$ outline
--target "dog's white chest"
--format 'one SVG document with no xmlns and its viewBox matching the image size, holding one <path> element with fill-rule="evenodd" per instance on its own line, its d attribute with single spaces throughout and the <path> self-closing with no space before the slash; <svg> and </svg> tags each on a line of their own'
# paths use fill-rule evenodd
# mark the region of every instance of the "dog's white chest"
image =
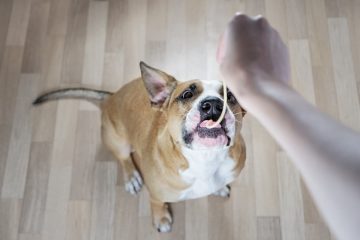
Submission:
<svg viewBox="0 0 360 240">
<path fill-rule="evenodd" d="M 188 189 L 184 190 L 181 196 L 181 200 L 197 198 L 209 195 L 219 190 L 234 180 L 235 177 L 233 172 L 236 162 L 228 156 L 228 149 L 219 149 L 199 151 L 195 151 L 187 148 L 183 148 L 183 154 L 187 159 L 190 167 L 184 171 L 180 172 L 180 174 L 185 181 L 191 185 Z"/>
</svg>

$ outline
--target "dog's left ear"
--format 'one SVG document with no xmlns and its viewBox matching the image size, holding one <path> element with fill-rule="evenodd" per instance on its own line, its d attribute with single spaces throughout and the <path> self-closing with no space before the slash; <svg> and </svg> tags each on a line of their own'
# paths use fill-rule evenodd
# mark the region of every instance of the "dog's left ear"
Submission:
<svg viewBox="0 0 360 240">
<path fill-rule="evenodd" d="M 149 66 L 141 61 L 140 64 L 140 68 L 143 81 L 146 89 L 149 95 L 152 107 L 161 108 L 177 85 L 177 81 L 173 77 L 169 75 L 164 72 Z"/>
</svg>

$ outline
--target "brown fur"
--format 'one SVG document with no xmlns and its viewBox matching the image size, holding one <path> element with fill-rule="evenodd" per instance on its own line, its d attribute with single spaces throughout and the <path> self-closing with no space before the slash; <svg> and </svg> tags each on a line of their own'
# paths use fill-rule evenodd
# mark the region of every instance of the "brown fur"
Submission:
<svg viewBox="0 0 360 240">
<path fill-rule="evenodd" d="M 102 103 L 102 136 L 104 142 L 121 164 L 124 171 L 125 181 L 128 181 L 135 169 L 139 170 L 150 194 L 154 224 L 158 225 L 165 221 L 172 222 L 168 207 L 165 203 L 179 201 L 179 197 L 182 191 L 188 187 L 179 174 L 179 169 L 184 170 L 188 167 L 188 163 L 180 151 L 181 136 L 179 129 L 186 113 L 190 110 L 191 104 L 179 104 L 176 97 L 193 82 L 198 85 L 197 91 L 202 92 L 200 81 L 196 80 L 181 83 L 176 81 L 170 76 L 166 75 L 167 81 L 176 83 L 175 88 L 171 94 L 161 106 L 156 104 L 151 107 L 148 92 L 144 85 L 142 78 L 137 79 L 125 85 L 117 92 Z M 242 114 L 236 115 L 237 121 L 237 127 L 236 140 L 230 150 L 230 155 L 237 163 L 234 172 L 238 175 L 244 166 L 245 158 L 245 145 L 239 130 L 241 126 Z M 237 103 L 237 106 L 233 106 L 233 112 L 242 112 L 241 108 Z"/>
</svg>

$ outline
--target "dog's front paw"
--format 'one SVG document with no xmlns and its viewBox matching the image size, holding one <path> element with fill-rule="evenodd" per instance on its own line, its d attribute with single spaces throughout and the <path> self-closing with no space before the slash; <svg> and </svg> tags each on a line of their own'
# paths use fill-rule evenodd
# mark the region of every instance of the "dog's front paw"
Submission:
<svg viewBox="0 0 360 240">
<path fill-rule="evenodd" d="M 171 218 L 165 217 L 163 217 L 163 219 L 162 217 L 158 223 L 155 223 L 155 227 L 156 227 L 158 232 L 163 232 L 161 233 L 170 232 L 172 227 L 172 222 Z"/>
<path fill-rule="evenodd" d="M 169 232 L 171 231 L 172 225 L 172 218 L 171 213 L 169 208 L 170 208 L 169 204 L 157 201 L 152 201 L 151 204 L 152 214 L 153 220 L 153 224 L 157 231 L 162 233 Z"/>
<path fill-rule="evenodd" d="M 218 192 L 213 193 L 213 195 L 222 197 L 226 197 L 229 198 L 230 196 L 231 189 L 229 185 L 226 185 L 226 186 L 217 191 Z"/>
<path fill-rule="evenodd" d="M 128 178 L 129 180 L 125 182 L 125 190 L 131 194 L 135 195 L 141 190 L 143 183 L 143 182 L 142 178 L 138 171 L 134 170 L 132 174 Z"/>
</svg>

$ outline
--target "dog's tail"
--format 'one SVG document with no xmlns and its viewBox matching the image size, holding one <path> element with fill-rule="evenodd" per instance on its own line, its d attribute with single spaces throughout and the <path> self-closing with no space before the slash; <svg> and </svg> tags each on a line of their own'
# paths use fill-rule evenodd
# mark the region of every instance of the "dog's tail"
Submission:
<svg viewBox="0 0 360 240">
<path fill-rule="evenodd" d="M 92 102 L 96 101 L 101 101 L 108 97 L 112 95 L 113 93 L 105 91 L 91 89 L 85 88 L 65 88 L 67 89 L 63 89 L 52 91 L 51 91 L 40 96 L 34 100 L 33 105 L 38 105 L 48 101 L 62 99 L 82 99 L 87 100 Z"/>
</svg>

